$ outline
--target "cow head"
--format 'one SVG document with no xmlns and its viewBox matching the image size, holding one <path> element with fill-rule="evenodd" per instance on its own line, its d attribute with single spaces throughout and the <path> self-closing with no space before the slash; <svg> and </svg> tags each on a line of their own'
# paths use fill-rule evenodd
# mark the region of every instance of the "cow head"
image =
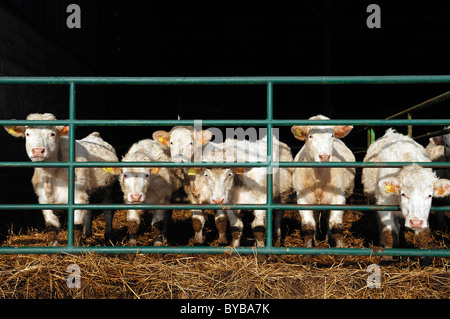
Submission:
<svg viewBox="0 0 450 319">
<path fill-rule="evenodd" d="M 154 179 L 160 172 L 160 168 L 144 167 L 115 167 L 111 168 L 104 168 L 104 170 L 111 174 L 118 175 L 121 188 L 124 195 L 124 201 L 129 204 L 140 204 L 144 203 L 150 186 Z M 126 161 L 136 162 L 151 161 L 151 158 L 138 153 L 127 155 Z"/>
<path fill-rule="evenodd" d="M 68 134 L 69 130 L 69 126 L 4 126 L 5 130 L 11 135 L 15 137 L 24 137 L 26 141 L 26 151 L 28 156 L 33 162 L 48 161 L 57 161 L 58 157 L 60 141 L 60 137 Z M 56 120 L 53 114 L 48 113 L 42 114 L 35 113 L 28 115 L 27 120 Z"/>
<path fill-rule="evenodd" d="M 192 127 L 176 126 L 169 132 L 161 130 L 153 133 L 153 139 L 158 142 L 170 148 L 171 158 L 173 162 L 188 162 L 193 161 L 194 155 L 194 147 L 199 146 L 203 146 L 211 140 L 212 134 L 210 131 L 206 130 L 195 132 Z"/>
<path fill-rule="evenodd" d="M 349 133 L 353 128 L 353 126 L 344 125 L 346 126 L 292 126 L 291 131 L 295 138 L 305 142 L 306 153 L 308 157 L 310 157 L 312 161 L 319 162 L 329 162 L 333 161 L 333 145 L 336 138 L 342 138 L 349 134 Z M 310 118 L 309 120 L 329 120 L 329 118 L 322 115 L 318 115 Z"/>
<path fill-rule="evenodd" d="M 379 191 L 383 193 L 390 193 L 394 195 L 400 196 L 400 202 L 401 212 L 405 220 L 405 227 L 418 231 L 428 227 L 428 218 L 433 197 L 444 197 L 450 195 L 450 180 L 444 179 L 438 179 L 435 174 L 431 169 L 423 168 L 417 165 L 413 164 L 402 169 L 398 177 L 388 177 L 381 179 L 378 183 Z"/>
<path fill-rule="evenodd" d="M 447 160 L 447 161 L 450 160 L 450 134 L 445 134 L 447 135 L 443 135 L 430 138 L 430 141 L 436 145 L 443 145 L 444 147 L 444 153 Z M 449 126 L 445 128 L 450 130 L 450 126 Z"/>
</svg>

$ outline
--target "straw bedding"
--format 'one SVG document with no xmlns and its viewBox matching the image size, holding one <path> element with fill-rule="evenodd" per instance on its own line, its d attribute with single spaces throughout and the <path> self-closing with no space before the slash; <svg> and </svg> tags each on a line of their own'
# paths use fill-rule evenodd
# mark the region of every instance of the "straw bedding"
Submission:
<svg viewBox="0 0 450 319">
<path fill-rule="evenodd" d="M 223 298 L 241 299 L 252 298 L 441 298 L 450 298 L 450 264 L 447 258 L 433 258 L 430 266 L 423 266 L 416 257 L 397 257 L 392 263 L 380 266 L 381 288 L 370 288 L 366 285 L 369 274 L 366 269 L 371 263 L 380 264 L 380 257 L 347 256 L 271 256 L 262 263 L 253 255 L 238 256 L 220 255 L 102 255 L 93 253 L 81 255 L 0 255 L 0 298 Z M 359 212 L 345 212 L 345 246 L 350 247 L 370 247 L 376 236 L 370 216 Z M 192 245 L 192 226 L 188 212 L 178 211 L 173 214 L 169 230 L 173 234 L 169 239 L 170 245 Z M 10 233 L 2 246 L 46 246 L 45 232 L 41 229 L 29 229 L 18 234 Z M 283 222 L 285 233 L 285 246 L 302 246 L 297 214 L 288 211 Z M 126 245 L 125 211 L 117 211 L 114 223 L 114 245 Z M 93 237 L 85 241 L 84 245 L 104 245 L 102 238 L 104 221 L 99 215 L 93 222 Z M 81 288 L 68 288 L 66 281 L 70 273 L 65 271 L 70 264 L 77 264 L 81 271 Z M 450 237 L 444 232 L 433 231 L 433 247 L 448 248 Z M 139 246 L 152 244 L 152 234 L 148 217 L 138 240 Z M 217 245 L 213 219 L 206 224 L 206 239 L 208 245 Z M 63 231 L 59 234 L 60 244 L 64 245 L 67 232 Z M 244 244 L 250 245 L 253 241 L 247 231 Z M 329 247 L 325 239 L 316 244 L 320 247 Z M 405 244 L 414 247 L 414 241 Z"/>
</svg>

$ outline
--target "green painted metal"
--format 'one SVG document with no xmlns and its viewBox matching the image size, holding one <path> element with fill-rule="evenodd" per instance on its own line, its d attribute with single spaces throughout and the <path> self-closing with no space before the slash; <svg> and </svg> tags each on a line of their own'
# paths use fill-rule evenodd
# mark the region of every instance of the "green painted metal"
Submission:
<svg viewBox="0 0 450 319">
<path fill-rule="evenodd" d="M 74 172 L 76 167 L 139 167 L 144 165 L 140 162 L 75 162 L 75 131 L 77 126 L 144 126 L 195 125 L 198 120 L 78 120 L 75 115 L 76 85 L 252 85 L 265 85 L 267 89 L 267 118 L 259 120 L 250 119 L 236 120 L 201 120 L 202 125 L 221 126 L 266 126 L 270 137 L 274 126 L 303 125 L 342 125 L 375 126 L 432 125 L 450 125 L 450 119 L 419 119 L 399 120 L 341 119 L 325 121 L 316 120 L 312 121 L 303 119 L 279 120 L 273 119 L 273 84 L 409 84 L 432 83 L 450 83 L 450 75 L 413 76 L 381 76 L 285 77 L 225 77 L 175 78 L 153 77 L 137 78 L 61 77 L 0 77 L 0 84 L 38 84 L 69 85 L 69 120 L 51 121 L 0 120 L 0 125 L 70 125 L 70 146 L 69 161 L 61 163 L 0 162 L 0 167 L 67 167 L 69 172 L 69 199 L 66 205 L 36 204 L 0 205 L 0 211 L 28 209 L 32 210 L 57 209 L 68 211 L 68 246 L 54 247 L 0 247 L 0 253 L 9 254 L 22 254 L 87 253 L 91 252 L 102 253 L 163 253 L 222 254 L 227 253 L 250 254 L 309 254 L 429 256 L 450 257 L 450 250 L 382 249 L 373 250 L 369 248 L 332 248 L 328 249 L 289 247 L 272 247 L 272 213 L 273 209 L 294 210 L 357 210 L 364 211 L 387 210 L 398 210 L 399 206 L 361 205 L 281 205 L 272 203 L 272 197 L 268 196 L 266 204 L 258 205 L 113 205 L 74 204 Z M 74 247 L 73 237 L 74 213 L 75 209 L 128 209 L 138 209 L 262 209 L 267 211 L 267 226 L 266 247 L 260 248 L 241 247 L 236 249 L 220 247 Z M 145 163 L 145 166 L 170 167 L 217 166 L 244 166 L 266 167 L 270 170 L 274 167 L 399 167 L 412 164 L 408 162 L 374 163 L 353 162 L 355 163 L 272 162 L 272 140 L 268 139 L 267 151 L 268 161 L 259 163 L 177 163 L 167 162 Z M 426 163 L 417 163 L 426 167 L 450 167 L 448 163 Z M 267 174 L 268 195 L 272 193 L 272 174 Z M 450 206 L 432 207 L 432 211 L 450 211 Z M 373 132 L 368 136 L 373 143 L 375 137 Z"/>
<path fill-rule="evenodd" d="M 207 85 L 221 84 L 226 85 L 234 84 L 265 85 L 269 82 L 273 84 L 414 84 L 437 83 L 450 83 L 450 75 L 407 75 L 405 76 L 283 76 L 231 77 L 0 77 L 0 84 L 57 84 L 61 85 L 73 83 L 87 85 L 146 85 L 150 84 L 169 85 L 176 84 L 192 85 L 196 84 Z"/>
<path fill-rule="evenodd" d="M 369 256 L 411 256 L 450 257 L 450 250 L 440 249 L 403 249 L 399 248 L 383 249 L 379 247 L 377 249 L 365 248 L 313 248 L 291 247 L 263 247 L 259 248 L 245 247 L 234 248 L 228 247 L 155 247 L 148 246 L 136 247 L 129 246 L 127 247 L 106 247 L 102 246 L 88 247 L 62 247 L 1 247 L 3 254 L 74 254 L 95 253 L 106 254 L 256 254 L 297 255 L 346 255 Z"/>
<path fill-rule="evenodd" d="M 215 205 L 207 204 L 203 205 L 183 204 L 169 204 L 165 205 L 149 204 L 90 204 L 4 204 L 0 204 L 0 210 L 33 210 L 48 209 L 65 210 L 71 207 L 75 209 L 92 209 L 96 210 L 111 209 L 148 209 L 146 210 L 161 209 L 180 210 L 185 209 L 189 210 L 196 209 L 205 209 L 209 210 L 224 209 L 240 209 L 244 210 L 265 209 L 302 210 L 341 210 L 364 211 L 372 211 L 376 210 L 385 211 L 398 211 L 400 206 L 390 205 L 317 205 L 295 204 L 286 204 L 282 205 L 274 203 L 270 204 L 243 204 Z M 450 206 L 437 206 L 435 207 L 431 207 L 431 211 L 450 211 Z"/>
<path fill-rule="evenodd" d="M 414 119 L 410 120 L 404 119 L 397 119 L 389 120 L 377 119 L 373 120 L 369 119 L 356 119 L 352 120 L 346 119 L 316 120 L 295 119 L 285 120 L 280 120 L 274 119 L 270 121 L 266 119 L 244 119 L 242 120 L 200 120 L 203 126 L 254 126 L 265 126 L 269 125 L 276 126 L 307 125 L 327 125 L 331 126 L 338 125 L 369 126 L 405 126 L 410 125 L 421 126 L 448 125 L 449 119 Z M 196 124 L 198 120 L 75 120 L 71 121 L 67 120 L 48 121 L 40 120 L 31 121 L 21 120 L 0 120 L 0 125 L 68 125 L 71 123 L 78 126 L 153 126 L 192 125 Z"/>
</svg>

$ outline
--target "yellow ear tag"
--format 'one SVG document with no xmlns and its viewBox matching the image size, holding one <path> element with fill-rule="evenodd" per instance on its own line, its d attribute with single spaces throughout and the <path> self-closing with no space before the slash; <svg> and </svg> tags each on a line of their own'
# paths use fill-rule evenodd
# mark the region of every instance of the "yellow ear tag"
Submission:
<svg viewBox="0 0 450 319">
<path fill-rule="evenodd" d="M 159 137 L 158 139 L 160 143 L 166 146 L 168 146 L 168 144 L 167 140 L 162 137 Z"/>
<path fill-rule="evenodd" d="M 445 192 L 445 190 L 443 186 L 437 191 L 437 195 L 443 195 Z"/>
<path fill-rule="evenodd" d="M 387 184 L 385 188 L 385 192 L 388 193 L 398 193 L 398 192 L 397 188 L 393 185 L 389 184 Z"/>
<path fill-rule="evenodd" d="M 17 134 L 15 135 L 21 134 L 21 132 L 17 130 L 16 130 L 15 126 L 11 126 L 13 127 L 10 127 L 9 132 L 11 134 Z"/>
<path fill-rule="evenodd" d="M 196 175 L 197 173 L 196 169 L 194 168 L 189 168 L 188 175 Z"/>
<path fill-rule="evenodd" d="M 68 134 L 69 130 L 69 126 L 65 126 L 60 132 L 60 135 L 63 136 Z"/>
<path fill-rule="evenodd" d="M 114 173 L 114 168 L 108 167 L 110 168 L 103 168 L 104 171 L 108 173 Z"/>
<path fill-rule="evenodd" d="M 157 167 L 155 168 L 153 168 L 151 172 L 153 174 L 157 174 L 159 172 L 159 168 Z"/>
<path fill-rule="evenodd" d="M 296 136 L 301 137 L 302 137 L 302 134 L 298 128 L 296 128 L 296 129 L 295 133 L 296 131 Z"/>
<path fill-rule="evenodd" d="M 205 143 L 205 141 L 203 137 L 201 139 L 201 145 L 204 145 Z"/>
<path fill-rule="evenodd" d="M 236 174 L 244 174 L 244 169 L 242 167 L 238 167 L 236 170 Z"/>
</svg>

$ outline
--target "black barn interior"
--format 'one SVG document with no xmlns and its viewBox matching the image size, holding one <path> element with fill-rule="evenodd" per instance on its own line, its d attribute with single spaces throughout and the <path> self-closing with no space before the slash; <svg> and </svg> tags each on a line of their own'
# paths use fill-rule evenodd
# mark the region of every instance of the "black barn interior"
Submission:
<svg viewBox="0 0 450 319">
<path fill-rule="evenodd" d="M 366 10 L 373 1 L 335 0 L 259 1 L 190 1 L 60 0 L 0 0 L 0 76 L 82 76 L 115 77 L 282 76 L 388 75 L 437 75 L 450 74 L 450 3 L 446 1 L 421 2 L 376 0 L 381 10 L 381 28 L 368 28 L 366 21 L 371 13 Z M 266 115 L 266 87 L 259 85 L 215 85 L 95 86 L 79 85 L 77 89 L 77 119 L 175 119 L 179 116 L 184 119 L 264 119 Z M 275 85 L 274 90 L 274 119 L 306 119 L 319 113 L 334 119 L 382 119 L 448 91 L 449 84 L 378 84 L 374 85 Z M 52 112 L 59 119 L 68 119 L 68 86 L 34 85 L 6 85 L 0 85 L 0 119 L 23 119 L 31 112 Z M 0 203 L 37 203 L 30 181 L 32 168 L 0 168 Z M 80 139 L 95 129 L 115 147 L 119 156 L 124 155 L 131 144 L 141 139 L 151 137 L 151 133 L 161 127 L 104 127 L 79 127 L 75 135 Z M 0 161 L 27 161 L 23 140 L 15 139 L 2 130 L 0 134 Z M 361 161 L 367 146 L 366 131 L 357 126 L 345 141 Z M 448 118 L 450 101 L 444 102 L 413 114 L 413 118 Z M 21 214 L 34 215 L 42 225 L 41 215 L 34 212 L 2 212 L 2 229 L 19 227 Z M 81 28 L 69 29 L 66 23 L 68 17 L 67 6 L 75 2 L 81 9 Z M 289 127 L 280 127 L 280 139 L 290 145 L 295 156 L 301 145 L 290 133 Z M 414 128 L 414 136 L 442 128 L 425 126 Z M 376 127 L 377 137 L 382 135 L 386 127 Z M 406 133 L 406 127 L 397 127 L 398 131 Z"/>
</svg>

